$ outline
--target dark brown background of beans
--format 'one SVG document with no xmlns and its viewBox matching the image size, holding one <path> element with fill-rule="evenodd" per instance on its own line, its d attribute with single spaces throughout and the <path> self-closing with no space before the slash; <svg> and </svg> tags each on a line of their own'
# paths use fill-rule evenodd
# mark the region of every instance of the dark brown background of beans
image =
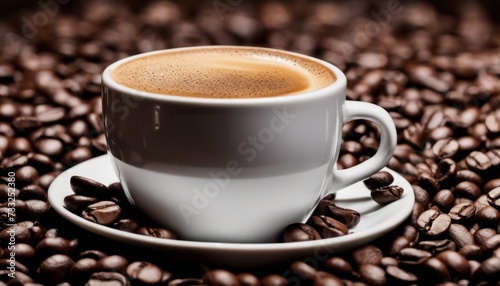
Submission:
<svg viewBox="0 0 500 286">
<path fill-rule="evenodd" d="M 75 1 L 59 5 L 60 11 L 34 32 L 23 35 L 23 18 L 30 22 L 43 9 L 39 6 L 26 7 L 26 1 L 7 0 L 0 5 L 0 155 L 3 181 L 8 171 L 15 172 L 17 189 L 16 280 L 7 277 L 6 212 L 7 189 L 5 183 L 0 184 L 0 285 L 45 284 L 98 285 L 104 281 L 114 281 L 118 285 L 164 284 L 177 285 L 211 284 L 216 285 L 348 285 L 433 285 L 494 285 L 500 278 L 500 210 L 496 200 L 500 183 L 500 39 L 498 4 L 493 1 L 443 1 L 437 7 L 418 1 L 400 1 L 401 13 L 391 15 L 387 25 L 378 24 L 375 15 L 387 10 L 389 2 L 377 1 L 311 2 L 304 0 L 273 2 L 243 0 L 237 7 L 226 6 L 223 21 L 217 16 L 212 1 L 155 2 Z M 398 145 L 389 167 L 401 173 L 412 183 L 416 197 L 413 212 L 405 223 L 382 238 L 354 250 L 333 254 L 329 259 L 306 259 L 259 270 L 217 269 L 217 266 L 166 259 L 154 252 L 111 241 L 75 227 L 56 214 L 47 202 L 46 191 L 54 177 L 66 168 L 105 152 L 100 103 L 100 74 L 106 65 L 129 55 L 158 49 L 205 44 L 228 44 L 264 46 L 295 51 L 321 58 L 336 65 L 344 71 L 348 79 L 347 98 L 375 103 L 390 111 L 398 130 Z M 378 143 L 378 131 L 370 122 L 357 121 L 346 124 L 339 166 L 345 168 L 357 164 L 375 153 Z"/>
</svg>

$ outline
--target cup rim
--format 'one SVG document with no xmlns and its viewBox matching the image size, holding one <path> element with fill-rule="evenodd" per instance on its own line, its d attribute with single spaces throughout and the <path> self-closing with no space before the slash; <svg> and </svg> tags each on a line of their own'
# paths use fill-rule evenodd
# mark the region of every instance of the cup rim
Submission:
<svg viewBox="0 0 500 286">
<path fill-rule="evenodd" d="M 248 46 L 222 45 L 206 45 L 204 46 L 196 46 L 166 49 L 142 53 L 127 57 L 117 61 L 106 67 L 102 74 L 102 79 L 103 87 L 110 88 L 124 94 L 132 95 L 138 97 L 165 102 L 170 102 L 190 104 L 211 105 L 228 105 L 237 106 L 260 105 L 283 103 L 290 103 L 313 100 L 330 96 L 345 96 L 345 89 L 347 82 L 344 73 L 334 65 L 322 60 L 309 56 L 294 52 L 283 50 L 262 47 Z M 336 80 L 330 84 L 317 90 L 294 94 L 268 97 L 248 98 L 218 98 L 196 97 L 163 94 L 143 91 L 128 87 L 118 83 L 112 79 L 111 72 L 121 65 L 132 60 L 143 57 L 158 54 L 186 50 L 209 49 L 222 49 L 220 48 L 249 49 L 254 49 L 282 53 L 312 61 L 322 65 L 329 69 L 336 76 Z"/>
</svg>

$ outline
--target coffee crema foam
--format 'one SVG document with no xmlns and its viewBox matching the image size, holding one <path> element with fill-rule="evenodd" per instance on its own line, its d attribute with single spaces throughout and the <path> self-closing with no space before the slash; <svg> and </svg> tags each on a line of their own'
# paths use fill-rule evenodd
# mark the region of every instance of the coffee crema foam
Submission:
<svg viewBox="0 0 500 286">
<path fill-rule="evenodd" d="M 263 49 L 243 48 L 220 48 L 192 49 L 167 52 L 141 57 L 122 64 L 112 71 L 111 76 L 119 84 L 138 90 L 161 94 L 194 97 L 219 98 L 248 98 L 269 97 L 296 94 L 320 89 L 333 83 L 337 79 L 331 70 L 317 62 L 288 54 Z"/>
</svg>

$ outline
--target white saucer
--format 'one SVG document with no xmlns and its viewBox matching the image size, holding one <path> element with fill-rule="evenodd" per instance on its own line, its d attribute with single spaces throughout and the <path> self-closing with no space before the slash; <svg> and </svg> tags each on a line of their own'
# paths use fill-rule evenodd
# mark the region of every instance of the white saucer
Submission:
<svg viewBox="0 0 500 286">
<path fill-rule="evenodd" d="M 387 168 L 383 169 L 394 175 L 394 184 L 404 188 L 404 193 L 401 199 L 385 206 L 380 206 L 370 198 L 370 192 L 361 181 L 337 193 L 334 202 L 339 206 L 356 210 L 361 214 L 360 224 L 349 230 L 353 233 L 340 237 L 305 242 L 287 243 L 273 243 L 253 244 L 204 242 L 162 239 L 121 231 L 108 227 L 90 222 L 64 208 L 63 200 L 65 196 L 73 193 L 70 186 L 70 178 L 74 175 L 84 176 L 99 181 L 106 185 L 118 181 L 107 154 L 99 157 L 86 161 L 69 169 L 58 176 L 51 185 L 48 192 L 49 202 L 56 211 L 67 220 L 91 232 L 119 241 L 164 252 L 166 257 L 170 258 L 222 265 L 239 268 L 253 268 L 282 263 L 289 263 L 297 259 L 303 259 L 307 262 L 315 261 L 319 263 L 331 255 L 362 245 L 383 235 L 402 223 L 411 213 L 414 202 L 414 194 L 410 183 L 397 173 Z"/>
</svg>

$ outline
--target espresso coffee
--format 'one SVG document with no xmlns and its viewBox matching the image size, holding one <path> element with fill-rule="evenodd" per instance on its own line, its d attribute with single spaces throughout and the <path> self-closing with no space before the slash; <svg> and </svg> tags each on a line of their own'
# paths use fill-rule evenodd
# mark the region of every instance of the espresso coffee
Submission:
<svg viewBox="0 0 500 286">
<path fill-rule="evenodd" d="M 194 97 L 219 98 L 251 98 L 268 97 L 288 95 L 318 90 L 335 82 L 336 77 L 328 68 L 315 61 L 286 53 L 277 51 L 255 48 L 237 48 L 231 47 L 225 48 L 213 48 L 185 49 L 180 51 L 172 50 L 133 59 L 117 67 L 111 74 L 112 78 L 119 84 L 138 90 L 161 94 Z"/>
</svg>

